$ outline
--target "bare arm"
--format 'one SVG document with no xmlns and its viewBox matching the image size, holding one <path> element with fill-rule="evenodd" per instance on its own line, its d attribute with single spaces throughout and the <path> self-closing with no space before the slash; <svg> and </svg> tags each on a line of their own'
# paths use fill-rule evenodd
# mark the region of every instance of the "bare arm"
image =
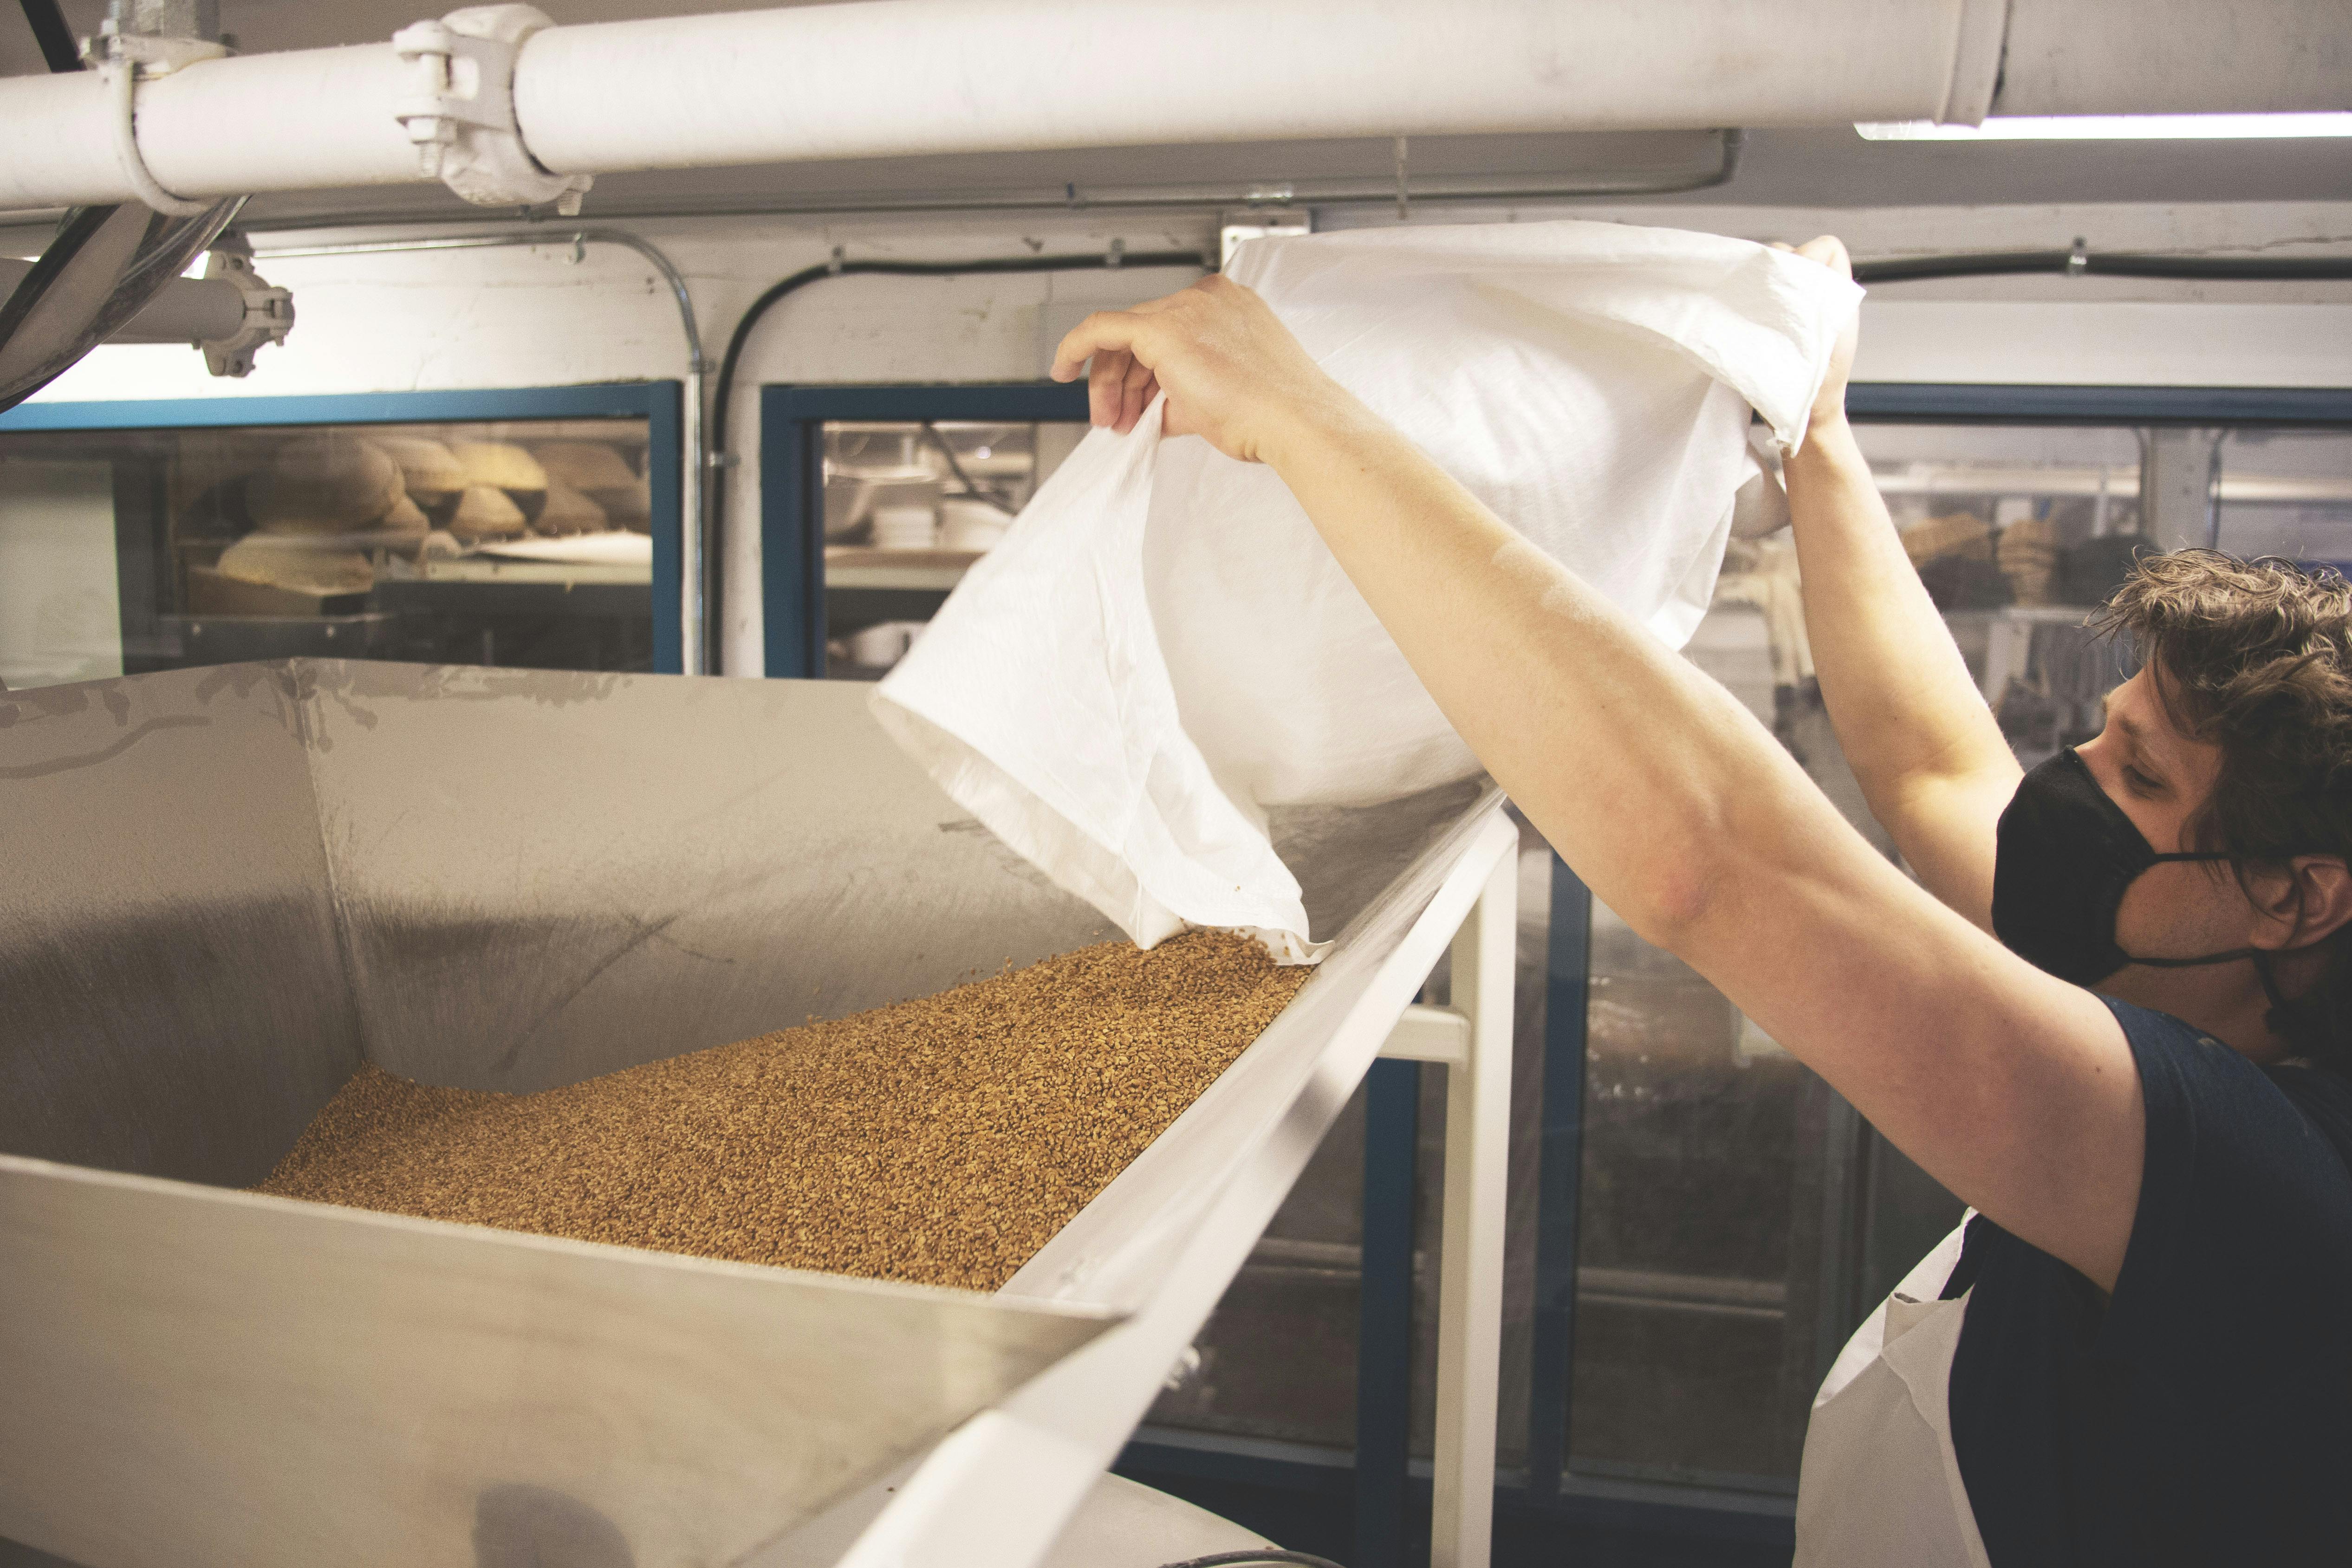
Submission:
<svg viewBox="0 0 2352 1568">
<path fill-rule="evenodd" d="M 1093 355 L 1097 418 L 1128 425 L 1156 389 L 1168 388 L 1171 427 L 1205 434 L 1231 455 L 1269 463 L 1283 477 L 1431 693 L 1479 757 L 1591 887 L 1646 937 L 1679 954 L 1847 1096 L 1897 1145 L 1966 1200 L 2105 1284 L 2119 1269 L 2137 1199 L 2143 1134 L 2136 1077 L 2122 1031 L 2096 999 L 2026 965 L 1917 888 L 1869 848 L 1738 703 L 1503 524 L 1405 440 L 1321 374 L 1253 295 L 1217 279 L 1137 311 L 1097 316 L 1066 340 L 1055 371 L 1066 379 Z"/>
<path fill-rule="evenodd" d="M 1853 344 L 1850 327 L 1814 409 L 1806 440 L 1784 468 L 1802 580 L 1807 628 L 1825 705 L 1865 800 L 1925 886 L 1979 926 L 1989 929 L 1996 822 L 2016 789 L 2021 771 L 1903 548 L 1844 415 L 1843 398 Z M 1843 272 L 1846 254 L 1834 239 L 1803 246 L 1804 253 Z"/>
</svg>

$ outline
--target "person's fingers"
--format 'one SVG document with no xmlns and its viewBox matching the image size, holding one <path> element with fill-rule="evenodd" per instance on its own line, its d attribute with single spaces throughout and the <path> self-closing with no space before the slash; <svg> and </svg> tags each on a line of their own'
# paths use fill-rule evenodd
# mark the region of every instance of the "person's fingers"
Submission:
<svg viewBox="0 0 2352 1568">
<path fill-rule="evenodd" d="M 1117 424 L 1120 416 L 1126 373 L 1133 362 L 1133 356 L 1124 350 L 1103 349 L 1091 355 L 1088 379 L 1090 423 L 1098 426 Z"/>
<path fill-rule="evenodd" d="M 1841 277 L 1852 277 L 1852 267 L 1850 255 L 1842 241 L 1833 235 L 1821 235 L 1798 247 L 1798 253 L 1828 267 Z"/>
<path fill-rule="evenodd" d="M 1121 381 L 1119 411 L 1116 427 L 1121 434 L 1132 428 L 1150 401 L 1145 388 L 1156 383 L 1152 369 L 1130 355 Z"/>
<path fill-rule="evenodd" d="M 1056 382 L 1075 381 L 1089 359 L 1102 352 L 1129 350 L 1141 318 L 1135 312 L 1106 311 L 1092 313 L 1065 336 L 1057 349 L 1051 374 Z"/>
</svg>

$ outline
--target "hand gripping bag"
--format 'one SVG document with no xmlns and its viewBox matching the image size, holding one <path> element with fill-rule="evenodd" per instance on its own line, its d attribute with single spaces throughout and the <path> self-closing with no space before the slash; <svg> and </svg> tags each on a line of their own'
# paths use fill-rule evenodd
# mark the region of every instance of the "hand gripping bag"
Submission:
<svg viewBox="0 0 2352 1568">
<path fill-rule="evenodd" d="M 1247 931 L 1290 963 L 1318 957 L 1296 881 L 1271 847 L 1268 807 L 1372 805 L 1477 774 L 1477 765 L 1272 470 L 1227 459 L 1197 436 L 1162 440 L 1158 402 L 1127 436 L 1094 430 L 1037 494 L 1003 542 L 978 563 L 872 700 L 879 720 L 955 800 L 1024 856 L 1148 946 L 1190 925 Z M 1576 221 L 1356 232 L 1250 242 L 1228 271 L 1264 297 L 1327 371 L 1412 439 L 1506 521 L 1676 649 L 1704 615 L 1743 485 L 1750 511 L 1760 467 L 1745 437 L 1753 408 L 1785 452 L 1799 443 L 1840 323 L 1859 291 L 1814 262 L 1744 241 L 1685 232 Z"/>
</svg>

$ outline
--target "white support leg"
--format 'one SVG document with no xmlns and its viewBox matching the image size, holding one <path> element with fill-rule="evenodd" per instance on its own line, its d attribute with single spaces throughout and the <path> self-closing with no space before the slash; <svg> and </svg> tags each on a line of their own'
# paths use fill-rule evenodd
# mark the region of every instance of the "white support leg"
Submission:
<svg viewBox="0 0 2352 1568">
<path fill-rule="evenodd" d="M 1448 1070 L 1438 1342 L 1432 1568 L 1486 1568 L 1490 1555 L 1503 1289 L 1517 926 L 1517 855 L 1506 854 L 1496 862 L 1479 899 L 1453 943 L 1451 1007 L 1412 1007 L 1392 1032 L 1382 1054 L 1441 1064 Z"/>
</svg>

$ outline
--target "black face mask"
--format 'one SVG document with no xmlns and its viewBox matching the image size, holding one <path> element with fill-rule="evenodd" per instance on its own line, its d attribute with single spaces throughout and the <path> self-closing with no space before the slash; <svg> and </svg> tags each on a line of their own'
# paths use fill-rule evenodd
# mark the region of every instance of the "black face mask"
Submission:
<svg viewBox="0 0 2352 1568">
<path fill-rule="evenodd" d="M 2148 867 L 2166 862 L 2229 860 L 2227 853 L 2157 852 L 2126 814 L 2106 795 L 2071 747 L 2028 772 L 1999 821 L 1992 916 L 1995 936 L 2013 952 L 2060 978 L 2088 988 L 2131 963 L 2158 967 L 2187 967 L 2252 958 L 2273 1004 L 2277 1001 L 2264 949 L 2247 947 L 2190 957 L 2144 957 L 2126 954 L 2116 939 L 2116 915 L 2126 891 Z"/>
</svg>

